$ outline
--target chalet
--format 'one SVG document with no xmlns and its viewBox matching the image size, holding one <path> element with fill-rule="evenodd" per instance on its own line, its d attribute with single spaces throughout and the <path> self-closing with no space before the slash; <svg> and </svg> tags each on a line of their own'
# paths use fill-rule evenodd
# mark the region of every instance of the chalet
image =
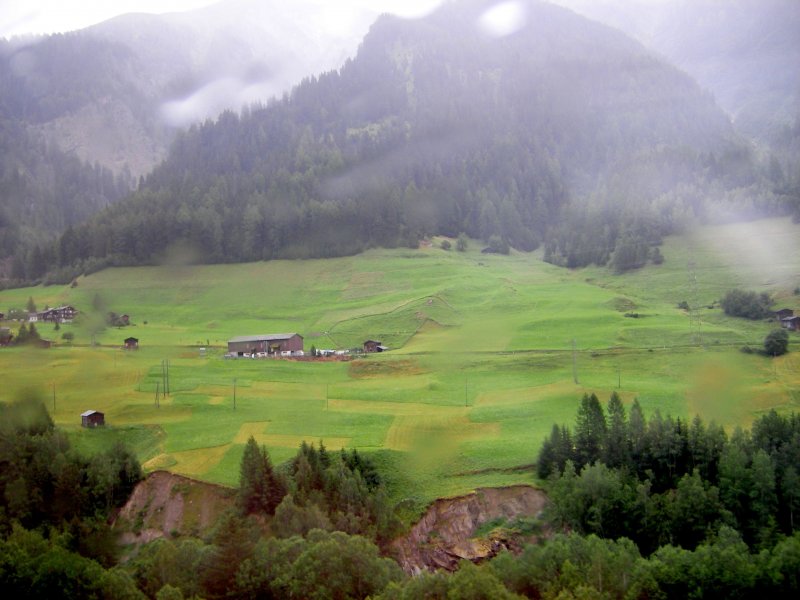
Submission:
<svg viewBox="0 0 800 600">
<path fill-rule="evenodd" d="M 129 337 L 124 340 L 124 348 L 127 350 L 134 350 L 138 349 L 138 344 L 139 340 L 134 337 Z"/>
<path fill-rule="evenodd" d="M 13 339 L 13 335 L 10 329 L 3 326 L 0 330 L 0 346 L 6 346 L 10 345 Z"/>
<path fill-rule="evenodd" d="M 363 349 L 365 353 L 382 352 L 389 349 L 385 346 L 384 347 L 380 341 L 368 340 L 363 343 Z"/>
<path fill-rule="evenodd" d="M 792 316 L 781 319 L 781 326 L 786 329 L 793 331 L 800 331 L 800 316 Z"/>
<path fill-rule="evenodd" d="M 71 322 L 79 312 L 74 307 L 67 305 L 58 307 L 53 308 L 37 313 L 37 320 L 47 322 L 60 323 Z"/>
<path fill-rule="evenodd" d="M 265 334 L 249 336 L 240 336 L 232 338 L 228 342 L 228 353 L 237 356 L 242 356 L 246 354 L 252 354 L 263 353 L 271 355 L 280 354 L 287 352 L 298 352 L 303 350 L 303 337 L 296 333 L 283 333 L 279 334 Z"/>
<path fill-rule="evenodd" d="M 82 426 L 84 427 L 91 428 L 105 425 L 104 418 L 104 413 L 94 410 L 89 410 L 81 414 Z"/>
<path fill-rule="evenodd" d="M 773 313 L 777 320 L 781 321 L 786 318 L 794 316 L 793 309 L 783 308 L 778 310 Z"/>
</svg>

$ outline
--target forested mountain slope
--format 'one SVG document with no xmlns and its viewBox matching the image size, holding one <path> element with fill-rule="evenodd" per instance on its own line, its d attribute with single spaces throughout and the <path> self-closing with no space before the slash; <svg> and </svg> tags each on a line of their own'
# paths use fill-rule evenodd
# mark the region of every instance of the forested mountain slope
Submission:
<svg viewBox="0 0 800 600">
<path fill-rule="evenodd" d="M 489 2 L 466 0 L 447 4 L 424 20 L 408 21 L 384 15 L 372 28 L 354 58 L 340 70 L 305 80 L 289 97 L 193 127 L 178 137 L 166 162 L 150 175 L 133 198 L 106 211 L 50 249 L 52 260 L 63 267 L 101 261 L 117 264 L 155 262 L 178 240 L 190 243 L 203 261 L 215 262 L 348 254 L 372 245 L 414 244 L 427 234 L 496 236 L 523 250 L 549 240 L 548 260 L 572 265 L 607 261 L 623 234 L 644 248 L 682 221 L 706 210 L 702 197 L 724 198 L 728 190 L 756 185 L 759 179 L 747 146 L 735 134 L 727 117 L 690 77 L 658 59 L 624 34 L 547 3 L 526 2 L 526 21 L 518 32 L 494 37 L 479 26 Z"/>
<path fill-rule="evenodd" d="M 3 260 L 14 252 L 44 241 L 134 190 L 137 179 L 163 159 L 178 127 L 215 115 L 226 108 L 238 109 L 254 99 L 280 95 L 309 74 L 339 66 L 353 52 L 375 13 L 353 9 L 348 29 L 333 29 L 324 21 L 328 14 L 319 0 L 305 0 L 293 3 L 228 0 L 195 11 L 163 15 L 127 14 L 78 32 L 0 40 L 0 277 L 25 275 Z"/>
<path fill-rule="evenodd" d="M 659 2 L 645 2 L 641 0 L 554 0 L 592 18 L 621 29 L 655 50 L 689 73 L 705 88 L 711 91 L 719 103 L 731 116 L 737 129 L 748 136 L 771 146 L 780 153 L 791 152 L 796 158 L 800 150 L 800 28 L 800 4 L 794 0 L 665 0 Z"/>
</svg>

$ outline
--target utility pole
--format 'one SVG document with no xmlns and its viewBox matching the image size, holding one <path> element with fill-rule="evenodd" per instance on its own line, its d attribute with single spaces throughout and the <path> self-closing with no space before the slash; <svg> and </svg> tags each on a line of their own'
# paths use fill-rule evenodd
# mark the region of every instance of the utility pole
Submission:
<svg viewBox="0 0 800 600">
<path fill-rule="evenodd" d="M 696 272 L 696 263 L 690 259 L 687 263 L 688 291 L 689 291 L 688 310 L 693 343 L 700 346 L 703 344 L 701 329 L 701 321 L 699 311 L 699 299 L 698 284 Z"/>
<path fill-rule="evenodd" d="M 621 368 L 618 364 L 618 389 L 621 389 Z"/>
<path fill-rule="evenodd" d="M 157 381 L 157 385 L 155 395 L 155 406 L 156 408 L 160 408 L 159 398 L 160 386 L 160 382 Z"/>
<path fill-rule="evenodd" d="M 572 361 L 573 379 L 575 384 L 579 384 L 577 369 L 577 358 L 576 341 L 573 337 L 572 342 Z"/>
<path fill-rule="evenodd" d="M 235 412 L 236 408 L 236 383 L 237 381 L 235 377 L 233 380 L 233 409 Z"/>
</svg>

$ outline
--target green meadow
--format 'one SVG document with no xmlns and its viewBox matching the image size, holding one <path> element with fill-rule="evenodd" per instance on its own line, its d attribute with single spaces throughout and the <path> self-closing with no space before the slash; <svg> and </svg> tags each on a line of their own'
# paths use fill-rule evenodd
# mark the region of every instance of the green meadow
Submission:
<svg viewBox="0 0 800 600">
<path fill-rule="evenodd" d="M 685 417 L 696 414 L 734 428 L 769 410 L 788 411 L 800 409 L 800 335 L 793 333 L 790 354 L 774 359 L 739 351 L 745 344 L 758 348 L 775 323 L 727 318 L 715 302 L 733 286 L 771 293 L 778 307 L 800 308 L 800 226 L 783 219 L 702 228 L 664 241 L 664 264 L 617 276 L 604 267 L 569 271 L 543 263 L 540 254 L 483 255 L 476 240 L 465 253 L 439 249 L 439 240 L 419 249 L 374 250 L 349 258 L 205 266 L 171 266 L 109 269 L 78 280 L 76 285 L 0 291 L 0 309 L 23 308 L 31 295 L 39 308 L 70 303 L 83 313 L 75 324 L 38 326 L 43 336 L 60 342 L 51 349 L 0 349 L 1 399 L 8 402 L 31 388 L 45 399 L 57 424 L 68 430 L 79 449 L 90 452 L 121 439 L 134 448 L 148 470 L 162 468 L 204 480 L 235 485 L 243 445 L 251 434 L 268 448 L 275 463 L 288 459 L 302 441 L 323 441 L 328 448 L 353 447 L 372 455 L 386 474 L 392 496 L 414 510 L 436 497 L 466 492 L 476 487 L 534 481 L 530 466 L 553 423 L 571 423 L 582 393 L 595 392 L 604 400 L 616 389 L 627 403 L 637 397 L 648 415 L 656 410 Z M 381 340 L 391 351 L 349 361 L 225 360 L 226 339 L 238 335 L 296 331 L 305 337 L 305 348 L 352 348 L 371 338 Z M 103 310 L 129 314 L 133 326 L 96 331 Z M 80 428 L 80 413 L 88 409 L 105 411 L 108 427 L 91 431 Z M 157 398 L 164 359 L 170 360 L 170 395 Z M 138 352 L 121 350 L 122 340 L 131 335 L 141 340 Z M 682 300 L 698 306 L 695 320 L 677 306 Z M 66 330 L 75 333 L 72 346 L 59 339 Z"/>
</svg>

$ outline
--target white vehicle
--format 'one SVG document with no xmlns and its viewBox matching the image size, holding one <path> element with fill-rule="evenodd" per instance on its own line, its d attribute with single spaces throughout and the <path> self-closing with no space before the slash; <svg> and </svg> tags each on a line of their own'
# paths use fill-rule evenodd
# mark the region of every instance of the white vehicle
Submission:
<svg viewBox="0 0 800 600">
<path fill-rule="evenodd" d="M 281 351 L 281 356 L 286 357 L 293 355 L 292 354 L 292 352 L 290 351 Z"/>
</svg>

